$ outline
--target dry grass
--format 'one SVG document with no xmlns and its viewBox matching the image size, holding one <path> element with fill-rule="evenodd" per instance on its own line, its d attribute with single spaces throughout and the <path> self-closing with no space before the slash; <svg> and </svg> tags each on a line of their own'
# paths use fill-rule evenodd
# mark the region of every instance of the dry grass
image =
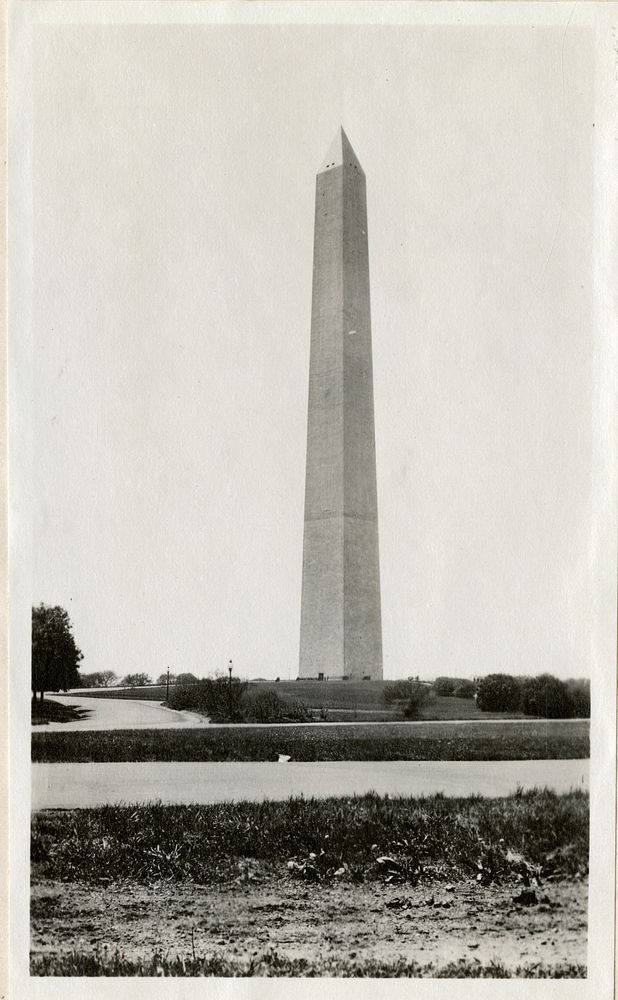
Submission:
<svg viewBox="0 0 618 1000">
<path fill-rule="evenodd" d="M 77 881 L 92 883 L 128 880 L 143 883 L 161 880 L 207 884 L 224 882 L 238 875 L 238 860 L 286 869 L 301 878 L 316 881 L 336 875 L 354 880 L 394 878 L 412 882 L 477 878 L 486 881 L 502 881 L 522 874 L 522 865 L 543 875 L 585 875 L 588 867 L 588 797 L 583 791 L 560 795 L 547 790 L 535 790 L 503 798 L 392 798 L 370 794 L 363 797 L 228 803 L 203 806 L 114 806 L 66 811 L 46 811 L 33 815 L 31 857 L 37 876 L 66 882 Z M 387 856 L 393 864 L 379 861 Z"/>
<path fill-rule="evenodd" d="M 274 949 L 247 958 L 198 955 L 193 956 L 167 955 L 158 952 L 139 960 L 126 959 L 119 948 L 112 953 L 97 950 L 90 953 L 76 950 L 66 955 L 36 955 L 31 960 L 30 973 L 34 976 L 59 976 L 118 977 L 138 976 L 161 977 L 306 977 L 437 978 L 491 978 L 495 979 L 518 978 L 586 978 L 586 967 L 578 964 L 564 964 L 536 963 L 509 968 L 498 962 L 483 964 L 469 959 L 444 965 L 426 964 L 400 959 L 393 961 L 368 961 L 329 957 L 314 961 L 281 955 Z"/>
</svg>

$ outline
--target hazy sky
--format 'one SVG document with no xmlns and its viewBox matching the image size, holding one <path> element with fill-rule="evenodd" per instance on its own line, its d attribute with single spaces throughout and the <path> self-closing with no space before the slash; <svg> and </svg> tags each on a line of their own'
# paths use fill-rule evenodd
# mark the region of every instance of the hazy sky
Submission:
<svg viewBox="0 0 618 1000">
<path fill-rule="evenodd" d="M 576 29 L 439 27 L 60 27 L 47 25 L 35 34 L 33 112 L 34 321 L 33 326 L 34 553 L 32 600 L 67 606 L 88 669 L 213 672 L 232 659 L 240 675 L 295 677 L 298 661 L 315 173 L 338 126 L 342 123 L 367 176 L 384 657 L 384 676 L 476 675 L 498 670 L 578 676 L 589 672 L 591 594 L 593 587 L 591 475 L 593 327 L 592 309 L 593 59 L 587 33 Z"/>
</svg>

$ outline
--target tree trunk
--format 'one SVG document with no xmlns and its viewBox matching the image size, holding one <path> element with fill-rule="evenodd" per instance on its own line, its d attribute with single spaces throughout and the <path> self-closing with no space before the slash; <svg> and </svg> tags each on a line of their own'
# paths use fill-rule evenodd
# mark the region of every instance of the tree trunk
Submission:
<svg viewBox="0 0 618 1000">
<path fill-rule="evenodd" d="M 40 702 L 42 703 L 44 700 L 44 692 L 41 688 L 40 693 Z"/>
</svg>

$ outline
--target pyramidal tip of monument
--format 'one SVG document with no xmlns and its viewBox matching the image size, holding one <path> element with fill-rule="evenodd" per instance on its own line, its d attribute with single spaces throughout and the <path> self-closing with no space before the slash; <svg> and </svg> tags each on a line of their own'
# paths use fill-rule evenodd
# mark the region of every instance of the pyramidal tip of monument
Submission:
<svg viewBox="0 0 618 1000">
<path fill-rule="evenodd" d="M 362 172 L 362 168 L 357 157 L 345 132 L 343 126 L 339 126 L 333 140 L 321 165 L 319 172 L 321 173 L 325 171 L 339 166 L 348 165 Z"/>
</svg>

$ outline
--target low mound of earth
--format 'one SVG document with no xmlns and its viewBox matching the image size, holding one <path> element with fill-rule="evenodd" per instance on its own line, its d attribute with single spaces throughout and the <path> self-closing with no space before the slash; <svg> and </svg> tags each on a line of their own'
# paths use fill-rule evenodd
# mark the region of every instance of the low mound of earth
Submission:
<svg viewBox="0 0 618 1000">
<path fill-rule="evenodd" d="M 401 885 L 305 884 L 290 877 L 254 872 L 239 874 L 239 883 L 217 887 L 191 884 L 113 885 L 96 889 L 81 883 L 67 885 L 44 880 L 33 886 L 31 948 L 32 974 L 67 974 L 77 951 L 85 968 L 74 974 L 103 974 L 116 957 L 116 975 L 123 965 L 144 970 L 144 974 L 180 974 L 342 976 L 433 976 L 450 972 L 452 976 L 585 976 L 587 933 L 587 888 L 583 881 L 563 880 L 531 891 L 537 902 L 513 902 L 526 892 L 518 885 L 488 886 L 472 883 L 415 887 Z"/>
</svg>

